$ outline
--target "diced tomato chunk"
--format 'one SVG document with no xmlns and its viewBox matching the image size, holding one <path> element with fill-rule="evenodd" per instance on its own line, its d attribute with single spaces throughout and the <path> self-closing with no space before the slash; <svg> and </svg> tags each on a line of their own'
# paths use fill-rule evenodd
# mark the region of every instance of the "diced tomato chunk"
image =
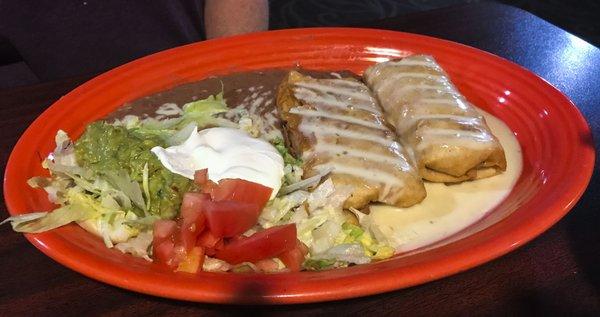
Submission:
<svg viewBox="0 0 600 317">
<path fill-rule="evenodd" d="M 297 247 L 300 251 L 304 257 L 305 256 L 308 255 L 309 251 L 308 245 L 307 247 L 302 241 L 298 240 L 297 241 Z"/>
<path fill-rule="evenodd" d="M 218 238 L 212 234 L 211 230 L 206 230 L 198 237 L 197 244 L 205 249 L 205 253 L 209 256 L 213 256 L 216 252 L 216 250 L 222 248 L 224 244 L 222 239 Z"/>
<path fill-rule="evenodd" d="M 172 220 L 156 220 L 153 225 L 153 256 L 157 261 L 159 263 L 167 264 L 172 257 L 173 257 L 175 244 L 173 240 L 173 236 L 176 231 L 177 227 L 177 223 Z"/>
<path fill-rule="evenodd" d="M 197 213 L 197 212 L 201 210 L 202 206 L 205 202 L 211 200 L 210 195 L 201 193 L 188 192 L 184 194 L 183 200 L 181 206 L 180 217 L 184 219 L 194 217 Z"/>
<path fill-rule="evenodd" d="M 247 238 L 240 235 L 257 223 L 259 214 L 270 198 L 272 189 L 259 184 L 239 179 L 225 179 L 215 183 L 208 178 L 208 170 L 195 171 L 194 180 L 202 189 L 202 193 L 189 192 L 184 195 L 178 220 L 157 220 L 154 225 L 153 249 L 155 257 L 158 263 L 165 264 L 179 271 L 196 272 L 201 265 L 205 254 L 210 256 L 218 254 L 225 249 L 230 249 L 222 254 L 226 257 L 236 254 L 236 246 L 246 248 L 246 252 L 250 252 L 254 246 L 259 249 L 258 258 L 254 254 L 249 261 L 271 258 L 293 247 L 296 231 L 295 226 L 283 228 L 273 228 L 256 234 Z M 230 243 L 225 245 L 223 238 L 232 238 Z M 267 266 L 273 264 L 268 261 L 264 261 Z"/>
<path fill-rule="evenodd" d="M 299 239 L 296 243 L 296 247 L 290 250 L 284 252 L 278 255 L 278 257 L 286 266 L 289 270 L 294 271 L 300 271 L 306 255 L 308 254 L 308 249 Z"/>
<path fill-rule="evenodd" d="M 212 189 L 211 195 L 214 201 L 220 201 L 227 200 L 248 203 L 252 203 L 260 206 L 259 211 L 264 207 L 269 200 L 272 192 L 271 188 L 264 186 L 260 184 L 240 179 L 224 179 L 219 182 L 217 187 Z"/>
<path fill-rule="evenodd" d="M 215 245 L 213 248 L 214 252 L 215 251 L 221 250 L 224 246 L 225 244 L 223 239 L 220 239 Z"/>
<path fill-rule="evenodd" d="M 201 189 L 203 193 L 212 195 L 212 193 L 218 186 L 219 185 L 214 182 L 208 179 L 208 170 L 206 169 L 202 169 L 204 170 L 199 170 L 195 172 L 194 177 L 194 181 Z"/>
<path fill-rule="evenodd" d="M 191 250 L 195 245 L 198 237 L 204 229 L 205 225 L 205 216 L 203 210 L 205 204 L 210 200 L 210 196 L 206 194 L 196 193 L 186 193 L 184 196 L 180 213 L 180 239 L 182 244 L 187 251 Z"/>
<path fill-rule="evenodd" d="M 214 248 L 207 248 L 205 251 L 206 255 L 211 256 L 211 257 L 215 255 L 218 250 L 223 249 L 221 248 L 225 245 L 224 244 L 223 240 L 219 240 L 219 241 Z"/>
<path fill-rule="evenodd" d="M 179 232 L 179 242 L 181 243 L 185 250 L 189 251 L 190 250 L 196 245 L 196 241 L 199 234 L 197 231 L 196 226 L 197 225 L 193 224 L 189 226 L 182 226 Z M 202 231 L 203 227 L 199 229 Z"/>
<path fill-rule="evenodd" d="M 154 240 L 158 240 L 161 241 L 171 237 L 171 236 L 175 231 L 177 227 L 177 223 L 175 221 L 171 220 L 164 220 L 160 219 L 160 220 L 155 221 L 153 225 L 153 236 Z"/>
<path fill-rule="evenodd" d="M 159 263 L 167 264 L 172 257 L 174 253 L 174 244 L 172 241 L 164 240 L 166 241 L 158 242 L 154 241 L 153 244 L 153 256 L 157 261 Z"/>
<path fill-rule="evenodd" d="M 199 237 L 196 244 L 205 248 L 214 248 L 216 245 L 221 239 L 212 234 L 213 233 L 209 230 L 205 230 Z"/>
<path fill-rule="evenodd" d="M 243 262 L 256 262 L 263 259 L 276 257 L 276 256 L 292 249 L 296 247 L 296 228 L 295 224 L 288 224 L 274 227 L 258 232 L 247 238 L 236 240 L 227 244 L 220 250 L 216 251 L 216 257 L 232 264 L 237 264 Z"/>
<path fill-rule="evenodd" d="M 209 229 L 215 237 L 219 238 L 226 237 L 232 237 L 246 231 L 256 224 L 260 210 L 259 206 L 255 204 L 232 201 L 208 201 L 205 205 L 204 211 Z"/>
<path fill-rule="evenodd" d="M 199 186 L 201 186 L 205 184 L 208 180 L 208 171 L 207 169 L 203 169 L 201 170 L 197 170 L 194 175 L 194 182 Z"/>
</svg>

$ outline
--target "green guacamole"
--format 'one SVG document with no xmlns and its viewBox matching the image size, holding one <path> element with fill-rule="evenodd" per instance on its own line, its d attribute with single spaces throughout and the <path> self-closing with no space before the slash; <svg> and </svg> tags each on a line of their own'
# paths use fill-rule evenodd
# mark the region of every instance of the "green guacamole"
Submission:
<svg viewBox="0 0 600 317">
<path fill-rule="evenodd" d="M 178 213 L 183 194 L 191 189 L 193 182 L 182 176 L 172 173 L 164 167 L 150 149 L 156 146 L 166 147 L 164 140 L 158 136 L 137 133 L 135 129 L 129 130 L 124 127 L 111 125 L 102 121 L 97 121 L 89 125 L 84 133 L 75 143 L 75 152 L 78 163 L 83 167 L 91 170 L 101 176 L 107 172 L 116 173 L 123 171 L 129 175 L 132 180 L 138 182 L 142 187 L 144 165 L 148 163 L 148 176 L 149 190 L 151 199 L 149 213 L 165 219 L 173 219 Z M 142 210 L 134 206 L 132 211 L 139 215 L 143 214 Z"/>
</svg>

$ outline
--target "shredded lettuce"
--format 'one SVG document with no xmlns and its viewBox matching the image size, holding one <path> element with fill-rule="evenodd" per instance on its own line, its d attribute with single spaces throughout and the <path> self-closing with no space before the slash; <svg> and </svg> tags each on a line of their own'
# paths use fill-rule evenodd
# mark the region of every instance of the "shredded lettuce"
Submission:
<svg viewBox="0 0 600 317">
<path fill-rule="evenodd" d="M 295 165 L 299 166 L 302 165 L 302 160 L 296 158 L 290 153 L 288 149 L 285 145 L 285 141 L 281 138 L 277 138 L 271 141 L 273 145 L 278 151 L 282 156 L 286 165 Z"/>
<path fill-rule="evenodd" d="M 124 223 L 128 226 L 138 229 L 140 231 L 145 231 L 152 230 L 155 221 L 161 219 L 157 216 L 153 215 L 149 215 L 149 216 L 138 218 L 125 220 Z"/>
<path fill-rule="evenodd" d="M 212 126 L 230 127 L 237 128 L 238 124 L 217 115 L 227 112 L 229 109 L 223 96 L 223 91 L 218 94 L 209 96 L 205 99 L 190 102 L 186 104 L 180 109 L 174 104 L 170 104 L 170 109 L 178 116 L 161 120 L 151 117 L 143 119 L 133 115 L 128 115 L 121 119 L 117 119 L 112 123 L 116 126 L 122 126 L 140 136 L 158 136 L 169 142 L 169 144 L 178 144 L 184 141 L 195 127 L 202 129 Z"/>
<path fill-rule="evenodd" d="M 138 234 L 138 230 L 124 224 L 124 220 L 135 218 L 135 214 L 122 211 L 114 211 L 104 206 L 102 201 L 99 201 L 76 187 L 70 187 L 64 194 L 68 203 L 50 212 L 27 214 L 11 217 L 1 223 L 10 222 L 14 230 L 19 232 L 36 233 L 47 231 L 63 226 L 72 222 L 76 222 L 86 229 L 93 232 L 102 237 L 106 245 L 112 247 L 113 241 L 124 241 Z"/>
<path fill-rule="evenodd" d="M 286 194 L 301 188 L 304 189 L 308 187 L 297 186 L 297 188 L 289 188 L 290 185 L 295 184 L 302 181 L 303 172 L 302 165 L 302 160 L 293 156 L 285 145 L 285 141 L 281 137 L 277 137 L 269 141 L 277 150 L 282 157 L 284 161 L 284 176 L 282 182 L 282 186 L 283 191 L 280 190 L 279 196 L 280 195 Z"/>
<path fill-rule="evenodd" d="M 113 247 L 113 243 L 119 243 L 124 242 L 140 233 L 140 231 L 137 227 L 129 225 L 129 222 L 138 218 L 133 212 L 123 212 L 116 211 L 114 212 L 109 212 L 103 213 L 96 217 L 77 222 L 79 225 L 88 231 L 98 236 L 102 237 L 104 242 L 107 247 Z"/>
<path fill-rule="evenodd" d="M 138 230 L 125 225 L 123 221 L 137 218 L 134 214 L 125 211 L 131 207 L 133 194 L 114 187 L 108 181 L 97 177 L 77 164 L 73 143 L 64 131 L 58 131 L 55 139 L 56 145 L 54 152 L 50 154 L 43 164 L 51 172 L 51 177 L 33 177 L 27 183 L 34 188 L 42 188 L 48 193 L 48 197 L 51 202 L 62 205 L 50 212 L 26 214 L 8 218 L 2 223 L 10 222 L 15 231 L 31 233 L 44 232 L 74 222 L 79 223 L 103 237 L 107 246 L 112 246 L 113 241 L 124 240 L 136 235 Z M 128 179 L 122 180 L 116 177 L 120 187 L 127 187 Z"/>
<path fill-rule="evenodd" d="M 265 228 L 270 228 L 270 227 L 287 223 L 284 219 L 285 216 L 292 213 L 294 209 L 298 207 L 306 201 L 310 194 L 305 191 L 296 191 L 285 196 L 277 197 L 270 201 L 264 209 L 259 217 L 259 224 Z"/>
<path fill-rule="evenodd" d="M 142 191 L 138 182 L 131 180 L 130 176 L 123 170 L 119 170 L 117 171 L 105 171 L 104 175 L 113 187 L 125 194 L 135 205 L 146 213 L 147 213 L 148 209 L 147 210 L 148 205 L 145 203 Z M 147 162 L 145 168 L 146 174 L 147 172 Z M 146 181 L 147 179 L 147 174 L 146 175 Z"/>
<path fill-rule="evenodd" d="M 261 122 L 257 120 L 253 120 L 252 116 L 248 115 L 246 115 L 241 117 L 238 121 L 239 128 L 254 137 L 260 137 L 261 135 L 261 128 L 257 122 Z"/>
<path fill-rule="evenodd" d="M 238 105 L 237 107 L 229 109 L 223 116 L 238 124 L 238 128 L 246 132 L 250 135 L 254 137 L 260 138 L 266 141 L 274 143 L 280 142 L 283 138 L 283 135 L 279 127 L 274 123 L 278 121 L 276 116 L 273 112 L 261 113 L 256 113 L 257 109 L 252 108 L 248 109 L 242 105 Z"/>
<path fill-rule="evenodd" d="M 316 254 L 324 252 L 334 246 L 336 241 L 336 237 L 342 232 L 342 228 L 337 222 L 328 219 L 319 226 L 312 231 L 313 242 L 311 246 L 311 252 Z"/>
<path fill-rule="evenodd" d="M 344 267 L 348 265 L 348 263 L 346 262 L 339 261 L 332 259 L 314 259 L 310 258 L 312 259 L 308 259 L 303 263 L 303 267 L 308 270 L 322 270 L 329 269 L 337 267 Z"/>
<path fill-rule="evenodd" d="M 217 115 L 227 112 L 229 109 L 223 96 L 223 91 L 221 93 L 209 96 L 205 99 L 194 101 L 186 104 L 180 109 L 174 103 L 170 106 L 178 116 L 165 119 L 157 119 L 152 117 L 141 119 L 136 116 L 127 116 L 120 120 L 116 120 L 112 123 L 117 126 L 123 126 L 137 135 L 141 137 L 146 137 L 157 136 L 161 138 L 169 145 L 176 145 L 181 143 L 188 137 L 192 130 L 196 127 L 201 129 L 213 126 L 230 127 L 237 128 L 238 124 Z"/>
<path fill-rule="evenodd" d="M 343 188 L 336 191 L 331 179 L 327 179 L 312 192 L 308 192 L 303 190 L 298 190 L 286 195 L 276 198 L 264 209 L 259 218 L 259 223 L 266 228 L 277 225 L 289 223 L 296 223 L 297 229 L 298 239 L 308 246 L 311 252 L 320 252 L 333 246 L 334 239 L 341 230 L 341 226 L 345 219 L 342 209 L 342 203 L 348 197 L 349 192 Z M 322 226 L 329 221 L 329 223 L 323 227 Z"/>
<path fill-rule="evenodd" d="M 144 166 L 143 171 L 142 177 L 143 177 L 142 181 L 142 185 L 146 202 L 145 208 L 144 211 L 146 211 L 150 209 L 151 205 L 151 198 L 149 186 L 149 174 L 148 163 L 146 162 Z"/>
<path fill-rule="evenodd" d="M 220 126 L 232 124 L 231 122 L 214 116 L 217 114 L 226 112 L 228 109 L 227 105 L 223 97 L 223 92 L 218 93 L 220 94 L 209 96 L 208 98 L 188 103 L 183 106 L 183 111 L 182 120 L 177 125 L 182 128 L 191 122 L 195 122 L 197 126 L 202 127 L 210 125 Z"/>
<path fill-rule="evenodd" d="M 151 257 L 150 259 L 151 246 L 153 239 L 152 231 L 147 231 L 141 233 L 135 237 L 122 242 L 115 245 L 115 248 L 119 250 L 124 253 L 128 253 L 134 256 L 143 258 L 148 261 L 152 261 Z"/>
<path fill-rule="evenodd" d="M 285 182 L 289 182 L 290 184 L 280 189 L 278 195 L 283 195 L 299 190 L 305 190 L 316 185 L 320 183 L 321 179 L 332 171 L 332 169 L 325 169 L 318 174 L 313 176 L 306 179 L 297 181 L 302 175 L 287 176 L 287 175 L 296 173 L 291 165 L 286 165 L 284 169 L 285 175 Z M 286 170 L 290 166 L 290 171 Z"/>
<path fill-rule="evenodd" d="M 309 247 L 310 256 L 303 266 L 307 269 L 314 270 L 345 266 L 349 264 L 360 264 L 391 257 L 394 252 L 393 248 L 379 242 L 365 229 L 348 221 L 342 207 L 344 202 L 349 196 L 352 190 L 351 188 L 342 186 L 334 186 L 333 181 L 328 178 L 319 185 L 311 192 L 303 190 L 297 190 L 285 195 L 277 197 L 268 204 L 259 217 L 259 222 L 264 228 L 289 223 L 295 223 L 297 228 L 297 238 Z"/>
<path fill-rule="evenodd" d="M 397 245 L 398 243 L 393 235 L 386 231 L 382 230 L 382 228 L 374 223 L 372 218 L 369 214 L 364 214 L 357 210 L 351 208 L 350 211 L 354 213 L 362 229 L 363 227 L 368 236 L 364 237 L 362 242 L 372 253 L 373 259 L 384 259 L 393 256 L 395 251 L 392 245 Z M 371 238 L 376 243 L 369 243 Z"/>
<path fill-rule="evenodd" d="M 183 128 L 175 133 L 166 140 L 168 145 L 170 146 L 177 145 L 181 144 L 187 140 L 193 132 L 197 130 L 197 123 L 193 122 L 187 125 Z"/>
<path fill-rule="evenodd" d="M 365 255 L 366 255 L 375 260 L 382 260 L 391 257 L 394 253 L 394 249 L 384 243 L 380 243 L 372 237 L 370 233 L 362 228 L 346 221 L 342 226 L 342 234 L 337 237 L 336 243 L 360 243 L 365 251 Z"/>
<path fill-rule="evenodd" d="M 326 216 L 322 215 L 318 215 L 310 217 L 303 219 L 296 223 L 297 227 L 297 231 L 298 239 L 301 241 L 311 249 L 312 249 L 314 240 L 313 231 L 327 221 Z"/>
<path fill-rule="evenodd" d="M 331 260 L 340 261 L 357 264 L 363 264 L 368 263 L 372 260 L 365 254 L 363 247 L 357 243 L 352 243 L 350 244 L 340 244 L 333 247 L 321 253 L 312 255 L 311 259 L 318 260 Z"/>
<path fill-rule="evenodd" d="M 14 231 L 28 233 L 38 233 L 54 229 L 70 223 L 76 221 L 82 220 L 90 217 L 89 210 L 77 204 L 72 204 L 55 209 L 53 212 L 39 212 L 26 214 L 10 217 L 0 223 L 1 224 L 8 223 L 9 221 Z"/>
<path fill-rule="evenodd" d="M 205 255 L 205 259 L 203 263 L 203 271 L 214 272 L 226 272 L 232 269 L 232 265 L 224 261 L 214 258 L 206 256 Z"/>
</svg>

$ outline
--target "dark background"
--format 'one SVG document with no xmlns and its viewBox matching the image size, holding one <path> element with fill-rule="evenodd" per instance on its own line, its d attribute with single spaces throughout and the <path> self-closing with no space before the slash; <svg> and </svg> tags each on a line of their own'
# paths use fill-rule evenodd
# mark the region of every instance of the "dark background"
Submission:
<svg viewBox="0 0 600 317">
<path fill-rule="evenodd" d="M 22 8 L 23 17 L 15 18 L 12 27 L 6 27 L 10 22 L 0 22 L 0 89 L 22 86 L 82 75 L 94 75 L 145 55 L 171 47 L 193 42 L 202 39 L 203 35 L 188 26 L 201 17 L 202 0 L 181 1 L 182 7 L 164 14 L 170 14 L 171 24 L 160 25 L 166 17 L 150 17 L 146 22 L 158 21 L 154 29 L 143 29 L 156 36 L 147 35 L 143 43 L 134 43 L 136 31 L 122 36 L 124 41 L 111 41 L 112 54 L 84 54 L 72 56 L 65 54 L 61 65 L 61 55 L 51 55 L 45 60 L 43 50 L 74 50 L 95 38 L 107 38 L 105 32 L 93 27 L 67 36 L 71 30 L 87 23 L 93 25 L 95 21 L 81 21 L 72 26 L 54 27 L 65 19 L 89 15 L 93 17 L 106 15 L 110 10 L 98 13 L 104 9 L 123 8 L 122 12 L 139 10 L 144 15 L 142 8 L 155 6 L 155 13 L 165 9 L 159 4 L 110 1 L 104 4 L 92 0 L 84 1 L 26 1 L 12 2 L 0 0 L 0 5 L 5 12 L 5 21 Z M 391 17 L 401 17 L 405 15 L 455 5 L 480 3 L 488 0 L 270 0 L 270 29 L 322 26 L 348 26 Z M 499 0 L 499 1 L 528 11 L 595 45 L 600 46 L 600 0 L 563 1 L 559 0 Z M 52 23 L 53 31 L 28 32 L 22 29 L 35 24 L 36 13 Z M 187 34 L 179 34 L 175 31 L 164 35 L 160 31 L 176 24 L 178 20 L 181 25 L 187 24 Z M 31 39 L 20 52 L 14 41 L 23 37 Z M 68 10 L 83 4 L 93 11 L 85 13 L 83 6 L 69 18 Z M 37 59 L 27 57 L 38 50 Z M 127 46 L 132 43 L 141 47 L 135 48 Z M 115 27 L 114 33 L 119 34 L 119 29 Z M 88 50 L 94 51 L 93 43 Z M 54 20 L 47 17 L 55 14 Z M 108 19 L 118 19 L 109 15 Z M 167 35 L 173 38 L 166 40 Z M 101 51 L 107 48 L 97 48 Z"/>
<path fill-rule="evenodd" d="M 487 0 L 364 0 L 360 1 L 348 0 L 270 0 L 271 16 L 270 27 L 273 29 L 298 27 L 347 25 L 349 23 L 359 23 L 422 11 L 460 4 L 483 2 Z M 532 13 L 580 37 L 596 46 L 600 46 L 600 0 L 578 0 L 574 1 L 556 0 L 499 0 L 499 2 L 517 7 Z"/>
</svg>

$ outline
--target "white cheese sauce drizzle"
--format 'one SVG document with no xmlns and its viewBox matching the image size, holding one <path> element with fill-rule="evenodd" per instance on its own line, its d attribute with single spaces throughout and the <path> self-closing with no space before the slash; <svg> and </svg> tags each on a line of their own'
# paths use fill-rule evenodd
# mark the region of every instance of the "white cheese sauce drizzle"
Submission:
<svg viewBox="0 0 600 317">
<path fill-rule="evenodd" d="M 384 124 L 379 107 L 364 83 L 339 79 L 330 79 L 308 82 L 300 82 L 295 84 L 293 88 L 294 96 L 307 106 L 291 108 L 290 113 L 298 115 L 302 117 L 299 127 L 300 132 L 313 141 L 313 149 L 304 153 L 303 158 L 307 161 L 316 155 L 328 159 L 313 167 L 317 170 L 333 169 L 333 173 L 350 175 L 381 186 L 380 199 L 388 195 L 393 187 L 403 186 L 403 181 L 398 172 L 415 170 L 402 154 L 403 150 L 400 144 L 396 142 L 394 133 Z"/>
</svg>

